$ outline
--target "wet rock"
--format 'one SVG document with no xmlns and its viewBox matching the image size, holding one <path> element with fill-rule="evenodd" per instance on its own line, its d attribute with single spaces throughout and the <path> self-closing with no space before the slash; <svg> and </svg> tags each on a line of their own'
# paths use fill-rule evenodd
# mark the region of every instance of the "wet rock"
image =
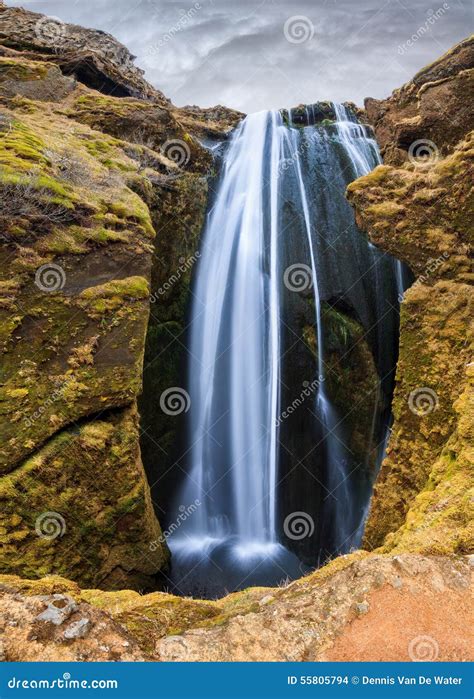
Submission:
<svg viewBox="0 0 474 699">
<path fill-rule="evenodd" d="M 91 621 L 87 618 L 83 618 L 79 620 L 72 623 L 65 629 L 64 634 L 64 638 L 68 639 L 84 638 L 88 634 L 92 627 Z"/>
<path fill-rule="evenodd" d="M 57 625 L 62 625 L 77 608 L 76 602 L 71 598 L 67 596 L 59 594 L 49 596 L 39 597 L 47 603 L 46 609 L 35 618 L 39 621 L 48 622 Z"/>
</svg>

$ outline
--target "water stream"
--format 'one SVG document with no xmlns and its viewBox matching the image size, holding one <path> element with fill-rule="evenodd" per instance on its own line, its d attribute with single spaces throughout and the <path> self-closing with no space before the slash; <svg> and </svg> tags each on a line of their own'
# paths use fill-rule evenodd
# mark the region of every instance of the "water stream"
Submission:
<svg viewBox="0 0 474 699">
<path fill-rule="evenodd" d="M 396 348 L 398 295 L 403 292 L 403 273 L 397 262 L 376 250 L 356 228 L 352 212 L 343 195 L 347 183 L 370 170 L 381 160 L 373 136 L 343 105 L 333 105 L 337 120 L 333 127 L 295 126 L 290 111 L 286 120 L 278 110 L 251 114 L 233 132 L 220 175 L 217 194 L 207 215 L 193 289 L 188 363 L 190 404 L 187 440 L 188 472 L 176 495 L 176 514 L 195 502 L 192 515 L 183 519 L 168 541 L 174 558 L 168 586 L 177 593 L 211 597 L 255 584 L 278 584 L 281 580 L 297 577 L 329 556 L 345 552 L 360 543 L 374 472 L 368 465 L 372 441 L 384 439 L 389 410 L 382 416 L 378 401 L 380 391 L 390 394 Z M 372 434 L 367 435 L 367 463 L 356 478 L 343 415 L 330 396 L 323 305 L 337 303 L 343 303 L 366 330 L 380 378 L 380 389 L 373 401 Z M 304 487 L 300 507 L 297 493 L 281 484 L 293 482 L 289 462 L 307 449 L 282 420 L 288 395 L 288 363 L 293 364 L 295 320 L 301 312 L 296 303 L 315 314 L 306 324 L 314 326 L 317 354 L 314 366 L 301 366 L 315 386 L 307 401 L 314 455 L 304 458 L 319 485 Z M 308 528 L 307 542 L 291 534 L 292 515 L 297 526 Z"/>
</svg>

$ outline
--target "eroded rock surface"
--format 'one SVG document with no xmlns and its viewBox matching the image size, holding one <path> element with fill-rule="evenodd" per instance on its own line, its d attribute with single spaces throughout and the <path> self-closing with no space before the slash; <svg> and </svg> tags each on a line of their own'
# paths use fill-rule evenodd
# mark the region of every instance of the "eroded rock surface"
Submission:
<svg viewBox="0 0 474 699">
<path fill-rule="evenodd" d="M 219 138 L 243 115 L 221 108 L 201 114 L 178 110 L 144 79 L 128 50 L 108 34 L 62 23 L 25 10 L 0 7 L 0 339 L 2 354 L 0 393 L 0 430 L 1 570 L 34 577 L 57 572 L 89 586 L 155 588 L 157 572 L 167 566 L 168 552 L 154 513 L 141 456 L 136 403 L 142 388 L 146 337 L 148 331 L 147 367 L 153 360 L 153 373 L 163 383 L 160 391 L 177 384 L 178 356 L 174 368 L 160 354 L 160 336 L 184 324 L 185 300 L 207 198 L 207 175 L 213 159 L 189 131 L 200 132 L 204 120 Z M 181 273 L 179 260 L 192 259 Z M 178 271 L 180 283 L 166 284 Z M 154 305 L 149 325 L 150 297 Z M 145 430 L 154 419 L 144 419 Z"/>
<path fill-rule="evenodd" d="M 471 184 L 473 172 L 473 118 L 469 96 L 474 87 L 474 73 L 469 67 L 472 61 L 473 39 L 462 42 L 389 98 L 375 119 L 374 126 L 391 165 L 384 165 L 348 186 L 348 198 L 355 205 L 357 221 L 376 245 L 406 261 L 417 277 L 406 294 L 401 307 L 400 350 L 393 407 L 395 418 L 385 460 L 376 484 L 365 534 L 365 546 L 372 548 L 383 545 L 383 551 L 415 551 L 427 553 L 471 552 L 473 544 L 472 509 L 472 474 L 474 433 L 473 376 L 472 356 L 473 278 L 470 258 L 474 225 Z M 402 107 L 417 110 L 418 131 L 409 138 L 436 137 L 437 148 L 421 156 L 400 146 L 400 116 Z M 459 105 L 443 96 L 443 107 L 432 111 L 428 120 L 423 105 L 427 95 L 438 83 L 459 94 Z"/>
<path fill-rule="evenodd" d="M 472 126 L 474 115 L 473 99 L 474 95 L 473 76 L 474 72 L 474 39 L 470 37 L 461 42 L 434 62 L 421 70 L 406 84 L 393 92 L 391 96 L 385 100 L 365 99 L 365 108 L 369 121 L 373 124 L 385 163 L 399 165 L 405 160 L 410 147 L 416 151 L 426 147 L 429 140 L 428 151 L 438 150 L 444 155 L 452 150 Z"/>
<path fill-rule="evenodd" d="M 184 328 L 186 299 L 214 163 L 200 140 L 223 139 L 243 115 L 224 109 L 176 108 L 143 78 L 125 47 L 101 32 L 61 24 L 64 40 L 58 44 L 39 14 L 0 7 L 0 332 L 3 351 L 0 400 L 2 571 L 25 577 L 2 576 L 0 594 L 1 658 L 16 660 L 470 660 L 468 552 L 472 551 L 469 487 L 473 437 L 472 372 L 470 329 L 472 291 L 468 255 L 470 225 L 469 178 L 473 152 L 471 139 L 472 41 L 464 41 L 388 99 L 366 103 L 387 163 L 348 188 L 359 222 L 376 244 L 407 262 L 418 277 L 402 303 L 401 342 L 392 434 L 373 500 L 364 546 L 380 551 L 348 555 L 283 588 L 253 588 L 214 602 L 178 598 L 159 591 L 143 596 L 129 588 L 148 589 L 167 559 L 144 472 L 136 411 L 144 364 L 147 388 L 142 406 L 178 381 L 180 354 L 165 363 L 159 357 Z M 142 451 L 149 467 L 156 435 L 169 458 L 177 422 L 143 411 Z M 425 138 L 435 143 L 434 157 L 421 162 L 409 157 L 412 142 Z"/>
<path fill-rule="evenodd" d="M 10 576 L 0 577 L 0 609 L 3 613 L 3 648 L 6 660 L 18 660 L 23 652 L 37 660 L 60 659 L 108 660 L 119 654 L 121 660 L 136 659 L 171 661 L 283 661 L 362 660 L 366 661 L 467 660 L 472 658 L 472 626 L 470 622 L 471 568 L 467 559 L 459 557 L 425 557 L 417 555 L 384 556 L 356 553 L 339 559 L 320 570 L 285 587 L 276 589 L 252 588 L 215 602 L 186 599 L 158 592 L 142 596 L 133 591 L 109 592 L 82 589 L 61 578 L 46 578 L 40 581 L 26 581 Z M 57 603 L 68 610 L 67 618 L 56 624 L 37 618 Z M 83 635 L 70 633 L 73 624 L 82 629 L 87 628 Z M 23 621 L 21 629 L 17 623 L 21 614 Z"/>
</svg>

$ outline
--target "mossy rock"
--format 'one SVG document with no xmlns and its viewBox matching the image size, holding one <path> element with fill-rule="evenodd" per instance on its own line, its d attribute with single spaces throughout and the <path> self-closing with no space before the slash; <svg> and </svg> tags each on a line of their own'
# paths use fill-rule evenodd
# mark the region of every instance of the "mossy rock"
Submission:
<svg viewBox="0 0 474 699">
<path fill-rule="evenodd" d="M 149 546 L 161 540 L 161 531 L 154 514 L 138 448 L 138 423 L 136 409 L 124 409 L 61 432 L 33 456 L 8 475 L 0 479 L 0 498 L 2 502 L 1 529 L 2 552 L 0 570 L 31 578 L 53 575 L 65 576 L 85 586 L 154 588 L 154 575 L 166 564 L 168 556 L 165 544 Z"/>
</svg>

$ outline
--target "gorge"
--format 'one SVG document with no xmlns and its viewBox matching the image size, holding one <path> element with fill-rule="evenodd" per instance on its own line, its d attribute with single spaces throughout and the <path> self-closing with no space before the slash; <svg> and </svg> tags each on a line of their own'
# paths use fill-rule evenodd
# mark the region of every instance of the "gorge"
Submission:
<svg viewBox="0 0 474 699">
<path fill-rule="evenodd" d="M 366 99 L 365 108 L 322 102 L 246 116 L 228 108 L 176 107 L 144 78 L 127 49 L 108 34 L 66 24 L 59 47 L 37 29 L 41 14 L 0 6 L 0 336 L 1 342 L 0 451 L 0 649 L 7 659 L 121 660 L 405 660 L 410 639 L 428 635 L 438 640 L 438 660 L 464 659 L 470 655 L 467 641 L 453 640 L 450 629 L 467 625 L 472 539 L 472 271 L 470 262 L 474 43 L 471 37 L 459 43 L 384 100 Z M 70 621 L 85 617 L 92 622 L 87 637 L 65 641 L 62 625 L 45 629 L 37 616 L 58 598 L 71 610 Z M 362 642 L 369 627 L 373 644 Z"/>
</svg>

